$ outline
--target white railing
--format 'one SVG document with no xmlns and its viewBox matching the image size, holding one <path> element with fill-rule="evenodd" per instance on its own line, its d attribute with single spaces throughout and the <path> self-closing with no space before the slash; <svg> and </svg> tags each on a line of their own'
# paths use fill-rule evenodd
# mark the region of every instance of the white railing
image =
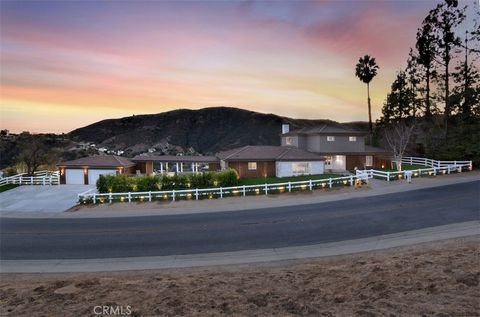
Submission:
<svg viewBox="0 0 480 317">
<path fill-rule="evenodd" d="M 102 203 L 142 201 L 163 200 L 195 199 L 196 200 L 206 198 L 210 199 L 215 198 L 221 198 L 235 196 L 258 195 L 262 194 L 267 195 L 273 193 L 291 192 L 297 190 L 311 190 L 325 188 L 331 188 L 334 186 L 354 186 L 357 180 L 363 180 L 360 176 L 351 176 L 301 181 L 254 185 L 247 185 L 227 187 L 196 189 L 188 189 L 160 191 L 138 192 L 112 193 L 97 193 L 92 190 L 79 194 L 79 203 Z M 363 179 L 365 181 L 369 180 Z"/>
<path fill-rule="evenodd" d="M 446 174 L 450 174 L 453 172 L 461 172 L 465 170 L 472 170 L 472 161 L 438 161 L 424 158 L 408 157 L 404 157 L 402 160 L 402 164 L 417 165 L 422 165 L 427 167 L 423 168 L 398 171 L 385 171 L 372 169 L 368 170 L 357 170 L 355 175 L 369 178 L 367 179 L 375 178 L 382 179 L 389 181 L 406 178 L 406 173 L 410 173 L 411 177 L 432 176 Z"/>
<path fill-rule="evenodd" d="M 35 172 L 33 176 L 29 176 L 25 173 L 18 174 L 13 176 L 0 178 L 0 187 L 7 184 L 28 185 L 58 185 L 60 176 L 58 171 L 39 171 Z"/>
<path fill-rule="evenodd" d="M 402 163 L 404 164 L 415 165 L 420 165 L 439 168 L 441 167 L 445 167 L 450 166 L 454 168 L 463 167 L 468 167 L 471 171 L 472 169 L 472 161 L 442 161 L 434 160 L 426 158 L 414 157 L 403 157 L 402 159 Z"/>
</svg>

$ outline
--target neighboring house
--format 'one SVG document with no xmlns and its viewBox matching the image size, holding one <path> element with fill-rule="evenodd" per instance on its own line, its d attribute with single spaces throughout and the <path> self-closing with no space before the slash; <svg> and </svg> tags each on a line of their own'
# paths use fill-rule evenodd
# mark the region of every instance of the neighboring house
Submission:
<svg viewBox="0 0 480 317">
<path fill-rule="evenodd" d="M 214 156 L 183 156 L 161 155 L 154 155 L 149 154 L 145 155 L 138 155 L 131 160 L 136 163 L 136 170 L 141 174 L 164 173 L 177 173 L 210 171 L 214 171 L 218 170 L 218 159 Z"/>
<path fill-rule="evenodd" d="M 60 184 L 95 184 L 100 175 L 134 174 L 135 170 L 135 163 L 126 158 L 112 155 L 99 155 L 97 156 L 86 157 L 70 161 L 62 162 L 56 165 L 58 166 L 60 173 Z"/>
<path fill-rule="evenodd" d="M 219 160 L 221 170 L 232 168 L 236 170 L 241 178 L 262 177 L 283 177 L 301 175 L 324 174 L 324 158 L 317 154 L 308 152 L 294 147 L 274 146 L 245 146 L 231 150 L 217 153 L 217 157 Z"/>
<path fill-rule="evenodd" d="M 325 125 L 316 127 L 304 128 L 297 130 L 289 131 L 289 124 L 283 124 L 282 129 L 281 142 L 282 146 L 293 146 L 303 150 L 319 154 L 325 157 L 325 169 L 328 171 L 342 171 L 375 167 L 389 166 L 390 162 L 387 152 L 383 149 L 365 145 L 365 138 L 368 133 L 344 128 Z"/>
</svg>

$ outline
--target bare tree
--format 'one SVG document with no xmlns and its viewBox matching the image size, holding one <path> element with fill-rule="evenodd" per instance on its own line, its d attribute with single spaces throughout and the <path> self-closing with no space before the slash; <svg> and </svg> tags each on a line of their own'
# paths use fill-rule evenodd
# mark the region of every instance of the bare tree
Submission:
<svg viewBox="0 0 480 317">
<path fill-rule="evenodd" d="M 40 165 L 45 164 L 47 157 L 47 153 L 48 151 L 41 137 L 27 133 L 22 133 L 20 137 L 19 146 L 21 150 L 17 157 L 17 161 L 26 165 L 28 175 L 33 175 Z"/>
<path fill-rule="evenodd" d="M 393 169 L 393 162 L 395 162 L 398 170 L 402 172 L 402 158 L 408 145 L 410 141 L 411 136 L 415 126 L 414 124 L 407 124 L 404 120 L 398 123 L 392 124 L 385 128 L 384 133 L 384 139 L 393 154 L 392 167 Z"/>
</svg>

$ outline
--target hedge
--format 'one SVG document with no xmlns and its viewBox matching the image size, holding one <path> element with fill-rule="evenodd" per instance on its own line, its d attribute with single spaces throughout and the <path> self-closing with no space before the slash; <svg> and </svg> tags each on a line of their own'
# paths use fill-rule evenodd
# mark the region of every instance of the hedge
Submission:
<svg viewBox="0 0 480 317">
<path fill-rule="evenodd" d="M 221 172 L 212 172 L 188 175 L 181 175 L 175 174 L 172 176 L 162 175 L 164 176 L 138 176 L 116 175 L 101 175 L 97 181 L 96 186 L 99 193 L 118 192 L 142 192 L 168 190 L 175 190 L 195 188 L 224 187 L 237 186 L 239 182 L 239 178 L 237 172 L 232 169 Z"/>
</svg>

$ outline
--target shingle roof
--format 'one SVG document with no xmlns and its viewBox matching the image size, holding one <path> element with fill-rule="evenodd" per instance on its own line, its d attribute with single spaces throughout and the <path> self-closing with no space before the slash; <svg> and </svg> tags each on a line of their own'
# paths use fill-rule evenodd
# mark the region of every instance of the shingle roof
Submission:
<svg viewBox="0 0 480 317">
<path fill-rule="evenodd" d="M 138 155 L 133 158 L 132 161 L 139 162 L 151 161 L 172 162 L 190 162 L 207 163 L 211 163 L 219 161 L 215 156 L 185 156 L 163 155 Z"/>
<path fill-rule="evenodd" d="M 338 126 L 322 125 L 321 126 L 309 127 L 293 130 L 289 132 L 281 135 L 287 135 L 310 134 L 333 134 L 333 135 L 337 134 L 360 135 L 365 135 L 369 132 L 356 130 Z"/>
<path fill-rule="evenodd" d="M 223 160 L 230 161 L 255 160 L 273 160 L 277 161 L 298 160 L 323 160 L 323 157 L 317 154 L 305 151 L 294 147 L 276 146 L 246 146 L 234 149 L 217 153 L 217 157 Z"/>
<path fill-rule="evenodd" d="M 83 166 L 90 167 L 130 167 L 136 164 L 126 158 L 118 156 L 112 155 L 99 155 L 95 156 L 86 157 L 70 161 L 61 162 L 57 164 L 57 166 L 74 167 L 85 167 Z"/>
</svg>

